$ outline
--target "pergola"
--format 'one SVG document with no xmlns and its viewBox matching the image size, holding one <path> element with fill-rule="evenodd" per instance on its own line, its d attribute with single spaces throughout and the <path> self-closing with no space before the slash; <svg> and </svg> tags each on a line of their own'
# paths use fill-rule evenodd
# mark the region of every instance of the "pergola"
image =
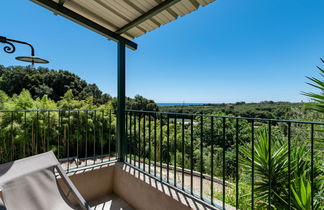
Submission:
<svg viewBox="0 0 324 210">
<path fill-rule="evenodd" d="M 137 50 L 138 45 L 131 40 L 138 37 L 163 25 L 173 21 L 180 17 L 190 13 L 196 10 L 201 6 L 207 5 L 216 0 L 90 0 L 30 0 L 33 2 L 54 12 L 54 14 L 63 16 L 69 19 L 118 43 L 117 49 L 118 53 L 117 68 L 118 91 L 117 96 L 118 100 L 117 105 L 117 134 L 119 159 L 123 161 L 125 149 L 125 70 L 125 55 L 126 47 L 133 50 Z"/>
</svg>

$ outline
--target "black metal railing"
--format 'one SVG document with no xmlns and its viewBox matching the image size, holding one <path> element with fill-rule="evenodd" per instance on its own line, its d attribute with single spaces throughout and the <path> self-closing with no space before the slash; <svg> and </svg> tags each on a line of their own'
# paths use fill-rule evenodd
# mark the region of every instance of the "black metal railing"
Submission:
<svg viewBox="0 0 324 210">
<path fill-rule="evenodd" d="M 324 123 L 238 117 L 209 115 L 125 110 L 126 145 L 125 162 L 137 168 L 147 174 L 178 189 L 186 192 L 220 209 L 228 209 L 232 208 L 243 209 L 314 209 L 323 207 L 323 187 Z M 37 110 L 15 111 L 0 111 L 0 164 L 51 150 L 55 153 L 66 170 L 105 162 L 118 159 L 116 133 L 116 119 L 115 110 L 105 109 L 91 109 L 87 110 Z"/>
<path fill-rule="evenodd" d="M 125 157 L 125 162 L 160 180 L 188 193 L 220 209 L 227 209 L 232 207 L 238 209 L 297 209 L 303 206 L 307 209 L 313 209 L 324 205 L 323 200 L 323 157 L 324 123 L 239 117 L 195 114 L 171 113 L 144 111 L 126 110 L 127 151 Z"/>
<path fill-rule="evenodd" d="M 0 155 L 1 159 L 0 164 L 51 150 L 55 153 L 65 169 L 69 170 L 76 167 L 86 166 L 116 159 L 116 119 L 114 110 L 106 109 L 89 109 L 85 110 L 35 110 L 13 111 L 0 111 Z"/>
</svg>

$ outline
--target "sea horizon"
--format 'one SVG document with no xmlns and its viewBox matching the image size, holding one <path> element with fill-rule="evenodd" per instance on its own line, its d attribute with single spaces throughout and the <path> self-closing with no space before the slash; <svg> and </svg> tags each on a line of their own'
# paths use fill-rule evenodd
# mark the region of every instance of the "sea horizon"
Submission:
<svg viewBox="0 0 324 210">
<path fill-rule="evenodd" d="M 205 102 L 207 103 L 157 103 L 158 106 L 185 106 L 196 105 L 200 105 L 215 104 L 220 104 L 218 103 L 211 103 Z"/>
</svg>

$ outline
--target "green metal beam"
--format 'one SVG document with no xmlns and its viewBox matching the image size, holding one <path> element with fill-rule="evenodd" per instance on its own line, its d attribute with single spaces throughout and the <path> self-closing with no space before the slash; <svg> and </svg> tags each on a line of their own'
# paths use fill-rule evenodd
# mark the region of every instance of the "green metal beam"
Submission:
<svg viewBox="0 0 324 210">
<path fill-rule="evenodd" d="M 104 36 L 110 39 L 120 43 L 124 43 L 127 47 L 133 50 L 137 50 L 137 44 L 104 27 L 90 20 L 71 10 L 66 8 L 60 4 L 55 2 L 51 0 L 31 0 L 31 1 L 52 11 L 57 14 L 61 15 L 71 20 Z"/>
<path fill-rule="evenodd" d="M 125 64 L 126 60 L 125 45 L 124 43 L 118 43 L 118 70 L 117 77 L 118 81 L 117 100 L 117 133 L 118 151 L 119 159 L 122 163 L 124 161 L 124 157 L 126 149 L 126 145 L 125 114 L 125 96 L 126 98 L 125 89 Z"/>
<path fill-rule="evenodd" d="M 66 0 L 59 0 L 58 4 L 62 5 L 63 6 Z"/>
<path fill-rule="evenodd" d="M 122 34 L 126 32 L 132 28 L 135 27 L 148 19 L 154 16 L 170 7 L 175 4 L 181 1 L 182 0 L 167 0 L 165 1 L 153 8 L 147 12 L 121 28 L 116 31 L 117 34 Z"/>
</svg>

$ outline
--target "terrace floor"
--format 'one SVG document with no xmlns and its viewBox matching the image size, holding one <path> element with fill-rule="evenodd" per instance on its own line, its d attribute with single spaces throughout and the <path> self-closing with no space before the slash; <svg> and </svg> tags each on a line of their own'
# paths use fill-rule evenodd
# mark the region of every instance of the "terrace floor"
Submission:
<svg viewBox="0 0 324 210">
<path fill-rule="evenodd" d="M 90 206 L 92 210 L 134 210 L 134 208 L 124 200 L 118 196 L 113 193 L 110 194 L 105 196 L 104 196 L 90 202 L 89 203 Z M 0 200 L 0 210 L 6 210 L 3 203 L 1 199 Z"/>
<path fill-rule="evenodd" d="M 131 204 L 129 204 L 121 198 L 113 193 L 106 196 L 100 198 L 96 200 L 89 202 L 89 206 L 90 205 L 92 210 L 133 210 L 134 208 L 129 205 Z"/>
</svg>

